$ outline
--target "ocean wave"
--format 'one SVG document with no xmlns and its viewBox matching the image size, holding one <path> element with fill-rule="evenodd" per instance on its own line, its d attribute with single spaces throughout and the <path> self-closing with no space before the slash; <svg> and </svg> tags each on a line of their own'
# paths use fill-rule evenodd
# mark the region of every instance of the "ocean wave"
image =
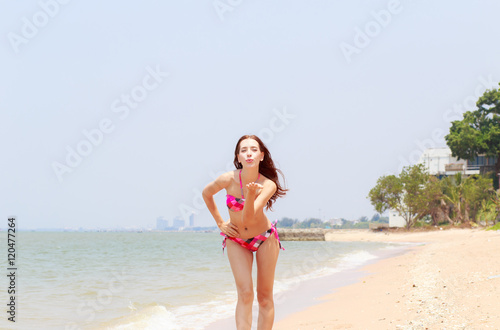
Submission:
<svg viewBox="0 0 500 330">
<path fill-rule="evenodd" d="M 119 318 L 102 325 L 105 329 L 114 330 L 137 329 L 155 330 L 159 329 L 184 330 L 188 329 L 193 330 L 201 330 L 213 322 L 230 317 L 234 314 L 234 307 L 236 303 L 236 291 L 231 291 L 223 294 L 211 301 L 205 303 L 193 305 L 189 305 L 172 308 L 168 308 L 160 305 L 147 307 L 137 310 L 134 305 L 129 307 L 133 313 L 128 316 Z"/>
<path fill-rule="evenodd" d="M 176 322 L 176 318 L 174 314 L 166 309 L 164 306 L 152 306 L 139 310 L 128 316 L 119 318 L 103 325 L 106 329 L 145 329 L 155 330 L 156 329 L 181 329 Z"/>
<path fill-rule="evenodd" d="M 364 264 L 371 260 L 377 259 L 377 256 L 369 252 L 360 250 L 362 251 L 349 252 L 345 255 L 329 260 L 318 261 L 313 258 L 289 268 L 282 276 L 283 277 L 275 281 L 275 293 L 278 294 L 295 288 L 302 282 L 327 276 L 344 271 L 351 270 Z"/>
</svg>

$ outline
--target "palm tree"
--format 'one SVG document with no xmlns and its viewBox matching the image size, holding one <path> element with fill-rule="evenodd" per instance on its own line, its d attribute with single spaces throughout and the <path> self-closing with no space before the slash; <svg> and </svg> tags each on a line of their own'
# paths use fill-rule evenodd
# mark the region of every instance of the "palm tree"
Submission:
<svg viewBox="0 0 500 330">
<path fill-rule="evenodd" d="M 452 210 L 452 217 L 448 219 L 450 220 L 450 224 L 454 224 L 462 222 L 463 217 L 462 212 L 463 191 L 464 181 L 460 172 L 452 177 L 447 177 L 443 179 L 443 197 L 444 201 L 448 203 Z"/>
</svg>

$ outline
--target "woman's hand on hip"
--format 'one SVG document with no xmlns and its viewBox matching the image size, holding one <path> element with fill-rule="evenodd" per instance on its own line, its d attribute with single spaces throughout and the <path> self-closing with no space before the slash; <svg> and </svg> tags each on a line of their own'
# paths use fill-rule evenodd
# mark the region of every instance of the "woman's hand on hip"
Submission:
<svg viewBox="0 0 500 330">
<path fill-rule="evenodd" d="M 226 221 L 228 222 L 223 222 L 219 227 L 220 231 L 230 237 L 238 237 L 240 236 L 239 232 L 238 227 L 230 222 L 230 220 Z"/>
</svg>

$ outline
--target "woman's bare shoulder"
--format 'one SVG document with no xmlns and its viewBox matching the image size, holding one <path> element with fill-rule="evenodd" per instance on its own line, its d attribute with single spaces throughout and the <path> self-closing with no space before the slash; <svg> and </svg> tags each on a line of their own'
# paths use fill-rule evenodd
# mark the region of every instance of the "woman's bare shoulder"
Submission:
<svg viewBox="0 0 500 330">
<path fill-rule="evenodd" d="M 218 184 L 224 187 L 226 187 L 230 185 L 235 179 L 235 170 L 231 171 L 229 171 L 222 174 L 214 181 L 218 183 Z"/>
<path fill-rule="evenodd" d="M 276 189 L 276 183 L 272 180 L 262 175 L 263 179 L 262 185 L 264 186 L 268 186 L 274 188 L 272 189 Z"/>
</svg>

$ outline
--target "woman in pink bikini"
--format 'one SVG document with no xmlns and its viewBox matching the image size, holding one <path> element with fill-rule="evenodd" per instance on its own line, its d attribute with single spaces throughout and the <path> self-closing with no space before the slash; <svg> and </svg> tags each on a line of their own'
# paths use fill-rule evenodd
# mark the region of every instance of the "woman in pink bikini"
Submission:
<svg viewBox="0 0 500 330">
<path fill-rule="evenodd" d="M 260 139 L 254 135 L 245 135 L 239 139 L 235 149 L 234 163 L 236 170 L 222 174 L 217 179 L 206 186 L 203 191 L 203 198 L 224 237 L 223 242 L 223 248 L 227 246 L 227 254 L 235 280 L 238 294 L 238 299 L 235 316 L 237 329 L 250 329 L 252 321 L 252 306 L 254 298 L 253 282 L 252 277 L 253 252 L 255 252 L 257 267 L 257 297 L 259 305 L 258 329 L 272 329 L 274 318 L 273 288 L 276 264 L 281 246 L 276 227 L 276 222 L 272 224 L 264 213 L 264 208 L 270 209 L 277 198 L 285 195 L 287 190 L 282 187 L 278 179 L 278 172 L 283 176 L 282 172 L 275 167 L 269 151 Z M 215 204 L 213 196 L 223 189 L 227 190 L 226 203 L 228 207 L 230 217 L 229 221 L 224 221 Z"/>
</svg>

